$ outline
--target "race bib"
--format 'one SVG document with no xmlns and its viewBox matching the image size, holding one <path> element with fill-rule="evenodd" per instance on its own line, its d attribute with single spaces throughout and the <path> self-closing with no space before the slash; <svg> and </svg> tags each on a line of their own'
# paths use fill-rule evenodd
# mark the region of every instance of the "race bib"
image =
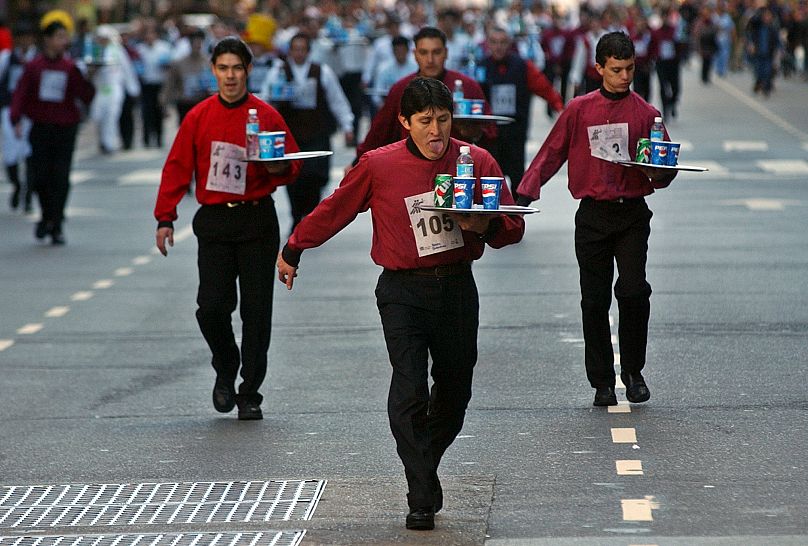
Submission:
<svg viewBox="0 0 808 546">
<path fill-rule="evenodd" d="M 676 53 L 675 48 L 673 41 L 669 40 L 665 40 L 660 42 L 659 49 L 659 58 L 663 60 L 669 60 L 674 58 Z"/>
<path fill-rule="evenodd" d="M 447 212 L 441 212 L 425 211 L 421 209 L 422 204 L 433 204 L 434 194 L 432 191 L 405 198 L 405 202 L 409 215 L 419 257 L 435 254 L 464 246 L 461 230 L 455 223 Z"/>
<path fill-rule="evenodd" d="M 610 124 L 587 127 L 591 156 L 606 160 L 633 160 L 628 149 L 628 136 L 629 132 L 627 123 L 620 123 L 616 124 Z"/>
<path fill-rule="evenodd" d="M 212 141 L 211 146 L 210 165 L 206 185 L 207 190 L 242 195 L 246 192 L 246 174 L 247 164 L 244 159 L 246 152 L 245 148 L 231 143 Z"/>
<path fill-rule="evenodd" d="M 312 110 L 316 108 L 317 104 L 317 81 L 313 78 L 308 78 L 302 82 L 295 82 L 295 98 L 293 102 L 293 106 L 298 109 Z"/>
<path fill-rule="evenodd" d="M 60 103 L 64 101 L 66 93 L 68 77 L 67 72 L 52 70 L 43 70 L 41 74 L 39 90 L 38 96 L 40 101 Z"/>
<path fill-rule="evenodd" d="M 498 84 L 491 87 L 491 107 L 494 115 L 512 115 L 516 114 L 516 86 L 513 84 Z"/>
</svg>

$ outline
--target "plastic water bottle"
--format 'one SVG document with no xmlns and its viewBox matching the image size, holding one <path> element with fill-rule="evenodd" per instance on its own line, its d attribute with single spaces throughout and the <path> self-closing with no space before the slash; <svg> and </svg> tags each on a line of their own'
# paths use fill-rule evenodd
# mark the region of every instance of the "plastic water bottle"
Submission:
<svg viewBox="0 0 808 546">
<path fill-rule="evenodd" d="M 664 141 L 664 127 L 663 122 L 661 117 L 655 117 L 654 122 L 651 128 L 650 133 L 650 141 Z"/>
<path fill-rule="evenodd" d="M 470 146 L 460 146 L 460 154 L 457 159 L 456 166 L 456 177 L 474 177 L 474 166 L 473 159 L 470 153 Z"/>
<path fill-rule="evenodd" d="M 248 159 L 257 159 L 259 156 L 259 145 L 258 134 L 260 129 L 259 124 L 259 120 L 256 109 L 249 109 L 246 127 L 246 155 Z"/>
<path fill-rule="evenodd" d="M 454 82 L 454 88 L 452 97 L 455 102 L 464 98 L 463 81 L 457 78 Z"/>
</svg>

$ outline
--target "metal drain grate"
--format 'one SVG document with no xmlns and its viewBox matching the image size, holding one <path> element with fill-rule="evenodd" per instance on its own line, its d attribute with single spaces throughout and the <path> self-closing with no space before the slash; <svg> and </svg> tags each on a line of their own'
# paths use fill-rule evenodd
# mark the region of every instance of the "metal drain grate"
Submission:
<svg viewBox="0 0 808 546">
<path fill-rule="evenodd" d="M 297 546 L 302 542 L 306 530 L 294 531 L 235 532 L 223 533 L 179 533 L 104 535 L 58 535 L 11 537 L 0 537 L 0 546 Z"/>
<path fill-rule="evenodd" d="M 84 526 L 163 525 L 205 523 L 223 523 L 307 520 L 311 518 L 326 484 L 326 480 L 303 480 L 297 481 L 198 482 L 167 483 L 13 486 L 0 487 L 0 528 L 71 527 Z"/>
</svg>

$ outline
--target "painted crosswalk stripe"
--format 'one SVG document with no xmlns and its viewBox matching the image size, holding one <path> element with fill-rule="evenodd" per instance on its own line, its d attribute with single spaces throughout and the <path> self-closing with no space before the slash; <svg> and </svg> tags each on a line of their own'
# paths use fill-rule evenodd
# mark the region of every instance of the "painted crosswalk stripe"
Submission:
<svg viewBox="0 0 808 546">
<path fill-rule="evenodd" d="M 615 460 L 616 466 L 616 470 L 618 475 L 643 475 L 642 462 L 641 460 Z"/>
<path fill-rule="evenodd" d="M 8 339 L 0 339 L 0 351 L 3 351 L 9 348 L 15 344 L 14 340 Z"/>
<path fill-rule="evenodd" d="M 39 332 L 45 326 L 41 323 L 30 323 L 21 327 L 17 330 L 17 334 L 24 335 L 28 335 L 33 334 Z"/>
<path fill-rule="evenodd" d="M 652 510 L 652 501 L 646 498 L 647 499 L 622 499 L 621 503 L 624 521 L 653 521 Z"/>
<path fill-rule="evenodd" d="M 613 443 L 636 443 L 637 441 L 636 432 L 635 428 L 611 428 L 611 434 Z"/>
<path fill-rule="evenodd" d="M 92 298 L 94 294 L 90 291 L 80 291 L 75 293 L 71 297 L 71 301 L 86 301 Z"/>
<path fill-rule="evenodd" d="M 48 310 L 45 314 L 46 317 L 51 318 L 56 318 L 64 316 L 69 312 L 70 308 L 67 306 L 55 306 Z"/>
</svg>

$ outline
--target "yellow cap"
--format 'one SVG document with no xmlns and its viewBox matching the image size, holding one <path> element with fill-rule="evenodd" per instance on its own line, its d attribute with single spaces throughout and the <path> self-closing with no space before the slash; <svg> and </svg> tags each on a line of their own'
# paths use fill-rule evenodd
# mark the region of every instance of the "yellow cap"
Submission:
<svg viewBox="0 0 808 546">
<path fill-rule="evenodd" d="M 63 10 L 55 9 L 57 10 L 51 10 L 44 14 L 39 23 L 40 30 L 43 30 L 53 23 L 58 22 L 62 24 L 71 35 L 74 31 L 74 23 L 70 14 Z"/>
</svg>

